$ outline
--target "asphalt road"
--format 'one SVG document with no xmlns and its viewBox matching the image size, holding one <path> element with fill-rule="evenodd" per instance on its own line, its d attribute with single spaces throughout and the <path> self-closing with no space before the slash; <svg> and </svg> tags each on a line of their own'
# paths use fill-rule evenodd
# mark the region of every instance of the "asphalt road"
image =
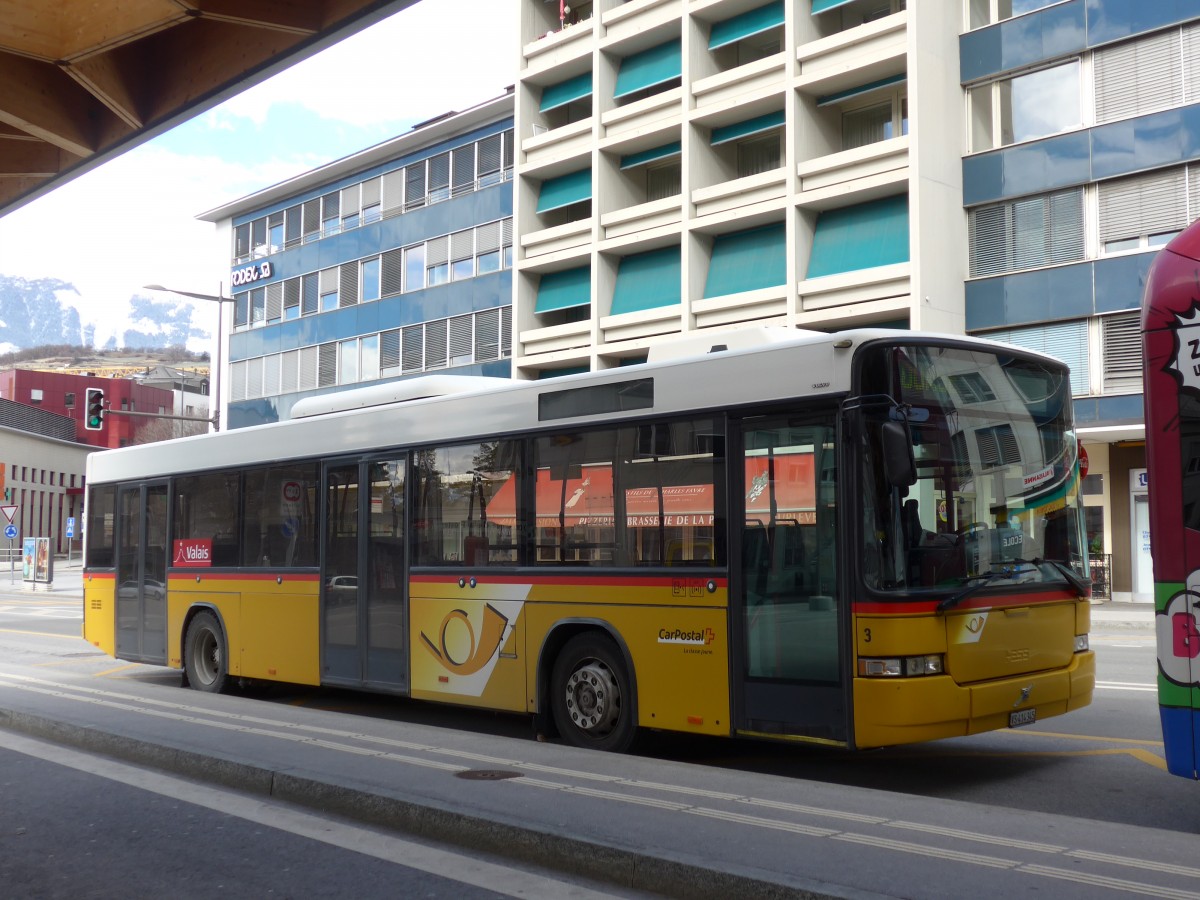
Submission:
<svg viewBox="0 0 1200 900">
<path fill-rule="evenodd" d="M 1164 773 L 1158 736 L 1153 635 L 1149 627 L 1095 623 L 1092 640 L 1098 656 L 1100 686 L 1092 707 L 1026 728 L 888 750 L 857 754 L 765 743 L 653 736 L 637 758 L 616 761 L 604 754 L 571 754 L 573 776 L 610 781 L 600 770 L 637 771 L 718 786 L 732 784 L 762 796 L 752 802 L 772 807 L 771 796 L 805 798 L 780 807 L 828 816 L 829 805 L 857 804 L 850 816 L 908 828 L 897 816 L 955 836 L 1009 822 L 1002 845 L 1019 847 L 1024 815 L 1034 844 L 1054 844 L 1061 826 L 1092 828 L 1101 844 L 1125 851 L 1120 837 L 1135 835 L 1119 878 L 1061 885 L 1045 882 L 1032 888 L 1059 896 L 1093 896 L 1078 884 L 1104 884 L 1124 893 L 1143 893 L 1139 872 L 1155 868 L 1183 884 L 1157 896 L 1200 897 L 1200 869 L 1173 872 L 1169 865 L 1149 862 L 1157 845 L 1172 862 L 1180 858 L 1177 846 L 1192 846 L 1200 825 L 1199 805 L 1185 802 L 1194 786 Z M 120 662 L 99 654 L 78 639 L 79 601 L 53 594 L 13 597 L 0 587 L 0 689 L 25 682 L 20 701 L 38 703 L 35 696 L 66 697 L 63 690 L 128 702 L 145 697 L 148 711 L 177 709 L 189 723 L 226 707 L 233 698 L 211 698 L 178 689 L 178 672 Z M 503 747 L 515 758 L 544 758 L 525 717 L 477 712 L 348 692 L 279 686 L 232 705 L 276 724 L 307 718 L 339 733 L 338 748 L 364 728 L 384 734 L 424 734 L 420 747 L 459 746 L 453 757 L 472 758 L 466 747 L 479 747 L 480 760 L 498 761 L 482 750 Z M 1018 894 L 1011 882 L 984 883 L 1000 863 L 993 856 L 939 851 L 949 862 L 929 863 L 928 884 L 911 896 L 955 896 L 965 862 L 984 867 L 968 873 L 978 897 Z M 853 877 L 835 863 L 828 848 L 802 868 L 878 889 L 899 877 L 893 863 L 857 862 Z M 648 800 L 636 800 L 619 820 L 618 832 L 663 833 L 641 808 Z M 699 829 L 694 842 L 746 840 L 746 858 L 770 842 L 733 831 Z M 878 845 L 902 854 L 930 854 L 908 842 L 884 841 Z M 777 828 L 761 816 L 729 820 Z M 1051 879 L 1083 878 L 1058 867 Z M 944 801 L 966 801 L 957 807 L 929 806 Z M 616 796 L 578 788 L 583 795 Z M 279 756 L 283 772 L 294 764 Z M 638 779 L 655 791 L 666 788 Z M 562 806 L 564 832 L 569 811 Z"/>
</svg>

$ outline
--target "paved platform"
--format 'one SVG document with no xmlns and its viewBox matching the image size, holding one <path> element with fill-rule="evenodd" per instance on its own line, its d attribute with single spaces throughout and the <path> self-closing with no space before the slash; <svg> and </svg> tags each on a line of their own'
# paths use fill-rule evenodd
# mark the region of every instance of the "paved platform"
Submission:
<svg viewBox="0 0 1200 900">
<path fill-rule="evenodd" d="M 0 728 L 114 757 L 469 849 L 587 876 L 629 889 L 687 898 L 878 897 L 960 898 L 969 883 L 971 897 L 1008 898 L 1022 893 L 1093 899 L 1101 891 L 1200 899 L 1200 869 L 1185 865 L 1195 856 L 1195 836 L 1177 832 L 881 791 L 653 758 L 588 752 L 563 745 L 267 702 L 239 695 L 212 695 L 179 689 L 178 672 L 130 665 L 120 678 L 95 676 L 120 665 L 98 655 L 93 673 L 0 661 Z M 1097 604 L 1095 626 L 1153 628 L 1153 612 L 1144 605 Z M 79 571 L 59 566 L 50 592 L 57 599 L 80 598 Z"/>
</svg>

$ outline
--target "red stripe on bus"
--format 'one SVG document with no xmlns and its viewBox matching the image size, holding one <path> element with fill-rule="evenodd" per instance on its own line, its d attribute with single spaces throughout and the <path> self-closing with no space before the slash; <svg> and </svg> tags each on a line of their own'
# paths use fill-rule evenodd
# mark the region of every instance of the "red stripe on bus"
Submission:
<svg viewBox="0 0 1200 900">
<path fill-rule="evenodd" d="M 950 609 L 941 611 L 945 614 L 976 610 L 1007 609 L 1043 605 L 1060 602 L 1066 599 L 1075 600 L 1079 599 L 1076 595 L 1064 591 L 1041 593 L 1034 595 L 1006 596 L 1002 598 L 973 598 L 965 600 Z M 879 614 L 904 615 L 917 613 L 923 614 L 937 611 L 939 600 L 896 602 L 859 601 L 853 604 L 854 614 Z"/>
<path fill-rule="evenodd" d="M 586 586 L 592 585 L 637 587 L 642 586 L 658 587 L 682 580 L 712 582 L 719 588 L 727 587 L 727 578 L 698 575 L 687 576 L 679 575 L 647 576 L 545 576 L 537 575 L 515 576 L 493 576 L 427 575 L 410 575 L 410 584 L 447 584 L 456 585 L 461 577 L 474 577 L 477 584 L 555 585 Z"/>
<path fill-rule="evenodd" d="M 197 577 L 202 577 L 206 581 L 275 581 L 280 578 L 287 582 L 318 582 L 320 578 L 319 574 L 276 572 L 259 573 L 217 572 L 206 569 L 197 568 L 185 570 L 172 569 L 168 574 L 168 581 L 193 581 Z"/>
</svg>

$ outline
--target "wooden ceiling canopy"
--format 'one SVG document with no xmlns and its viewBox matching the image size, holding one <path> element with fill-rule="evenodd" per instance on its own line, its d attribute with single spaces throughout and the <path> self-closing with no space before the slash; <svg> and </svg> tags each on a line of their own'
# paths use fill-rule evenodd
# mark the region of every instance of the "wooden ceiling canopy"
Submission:
<svg viewBox="0 0 1200 900">
<path fill-rule="evenodd" d="M 0 216 L 49 190 L 57 184 L 193 116 L 312 53 L 407 6 L 417 0 L 0 0 Z"/>
</svg>

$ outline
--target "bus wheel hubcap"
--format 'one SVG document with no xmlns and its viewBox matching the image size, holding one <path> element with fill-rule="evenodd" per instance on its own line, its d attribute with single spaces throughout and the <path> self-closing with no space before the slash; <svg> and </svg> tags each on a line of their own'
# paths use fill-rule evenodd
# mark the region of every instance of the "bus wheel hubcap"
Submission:
<svg viewBox="0 0 1200 900">
<path fill-rule="evenodd" d="M 218 643 L 211 634 L 207 634 L 201 646 L 199 656 L 199 668 L 207 682 L 214 681 L 220 665 L 220 649 Z"/>
<path fill-rule="evenodd" d="M 612 671 L 597 660 L 592 660 L 574 671 L 566 683 L 566 704 L 573 723 L 583 731 L 593 734 L 603 734 L 611 730 L 619 715 L 620 705 L 619 689 Z"/>
</svg>

